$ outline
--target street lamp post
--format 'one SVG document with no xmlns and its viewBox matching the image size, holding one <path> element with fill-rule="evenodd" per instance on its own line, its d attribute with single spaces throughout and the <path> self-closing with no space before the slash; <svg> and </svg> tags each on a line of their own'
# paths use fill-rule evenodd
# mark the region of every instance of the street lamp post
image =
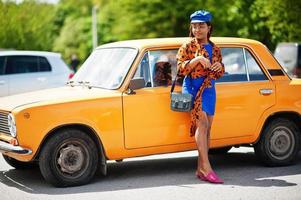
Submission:
<svg viewBox="0 0 301 200">
<path fill-rule="evenodd" d="M 92 38 L 93 50 L 97 47 L 98 43 L 97 32 L 97 11 L 98 7 L 97 6 L 93 6 L 92 9 Z"/>
</svg>

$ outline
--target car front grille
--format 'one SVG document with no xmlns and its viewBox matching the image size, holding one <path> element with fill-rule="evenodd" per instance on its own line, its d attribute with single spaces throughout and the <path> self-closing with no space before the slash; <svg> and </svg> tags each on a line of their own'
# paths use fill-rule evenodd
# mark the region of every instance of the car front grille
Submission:
<svg viewBox="0 0 301 200">
<path fill-rule="evenodd" d="M 10 135 L 10 133 L 8 125 L 8 116 L 9 112 L 6 112 L 0 111 L 0 133 L 2 133 Z"/>
</svg>

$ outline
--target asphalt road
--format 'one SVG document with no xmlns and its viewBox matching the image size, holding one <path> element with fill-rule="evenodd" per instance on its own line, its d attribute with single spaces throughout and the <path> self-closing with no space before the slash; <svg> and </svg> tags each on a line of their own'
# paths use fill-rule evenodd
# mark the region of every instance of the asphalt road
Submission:
<svg viewBox="0 0 301 200">
<path fill-rule="evenodd" d="M 233 149 L 226 155 L 210 156 L 212 164 L 217 173 L 225 180 L 225 184 L 221 185 L 214 185 L 200 181 L 194 177 L 195 166 L 197 158 L 195 151 L 173 154 L 169 154 L 132 159 L 128 159 L 120 163 L 110 162 L 108 166 L 108 174 L 105 178 L 97 174 L 91 184 L 82 186 L 69 188 L 55 188 L 44 181 L 38 169 L 22 170 L 17 170 L 7 165 L 1 155 L 0 162 L 0 200 L 34 200 L 38 199 L 42 200 L 59 200 L 63 199 L 74 200 L 108 199 L 112 200 L 119 199 L 143 200 L 156 199 L 188 200 L 193 199 L 197 200 L 206 199 L 227 199 L 231 200 L 240 199 L 245 200 L 266 199 L 301 200 L 301 152 L 296 165 L 287 167 L 268 168 L 263 166 L 257 161 L 252 148 L 239 148 Z"/>
</svg>

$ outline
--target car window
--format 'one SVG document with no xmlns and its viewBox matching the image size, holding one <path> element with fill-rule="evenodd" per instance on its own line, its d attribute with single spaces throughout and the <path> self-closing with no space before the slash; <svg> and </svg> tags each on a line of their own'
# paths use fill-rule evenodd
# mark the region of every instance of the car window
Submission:
<svg viewBox="0 0 301 200">
<path fill-rule="evenodd" d="M 133 78 L 144 78 L 146 84 L 145 87 L 151 87 L 150 69 L 149 66 L 149 54 L 147 53 L 145 53 L 137 69 Z"/>
<path fill-rule="evenodd" d="M 137 54 L 138 50 L 133 48 L 119 47 L 111 47 L 107 48 L 99 48 L 92 52 L 92 53 L 88 58 L 83 64 L 72 79 L 72 80 L 76 85 L 80 85 L 83 83 L 89 84 L 89 86 L 94 87 L 98 87 L 108 89 L 115 89 L 119 88 L 127 74 L 135 59 Z"/>
<path fill-rule="evenodd" d="M 0 75 L 4 74 L 4 66 L 5 58 L 6 57 L 2 56 L 0 58 Z"/>
<path fill-rule="evenodd" d="M 261 69 L 257 62 L 256 61 L 248 50 L 245 50 L 246 56 L 247 67 L 248 69 L 250 81 L 263 80 L 268 80 L 268 79 Z"/>
<path fill-rule="evenodd" d="M 171 85 L 176 75 L 177 71 L 177 63 L 176 59 L 177 49 L 170 50 L 152 50 L 147 52 L 144 56 L 140 63 L 134 76 L 134 78 L 143 77 L 146 83 L 146 87 L 150 87 L 167 86 Z M 243 48 L 233 47 L 228 47 L 226 48 L 221 48 L 224 66 L 225 66 L 225 74 L 216 82 L 235 82 L 263 80 L 268 80 L 258 64 L 249 51 Z M 180 77 L 176 83 L 180 86 L 182 81 Z"/>
<path fill-rule="evenodd" d="M 167 50 L 158 50 L 150 51 L 149 53 L 151 57 L 150 61 L 151 73 L 152 73 L 153 85 L 154 87 L 163 86 L 168 86 L 172 84 L 172 80 L 175 78 L 177 71 L 177 66 L 176 55 L 178 51 L 177 49 L 171 49 Z"/>
<path fill-rule="evenodd" d="M 178 49 L 167 49 L 163 50 L 152 50 L 147 52 L 144 56 L 140 63 L 134 76 L 134 78 L 141 77 L 143 77 L 146 82 L 146 87 L 151 87 L 168 86 L 172 84 L 172 80 L 175 78 L 177 71 L 177 65 L 176 56 Z M 178 83 L 182 80 L 178 79 L 177 83 Z"/>
<path fill-rule="evenodd" d="M 45 57 L 39 57 L 39 70 L 40 72 L 51 71 L 51 67 L 48 61 Z"/>
<path fill-rule="evenodd" d="M 7 56 L 5 74 L 12 74 L 25 73 L 29 73 L 38 72 L 38 60 L 37 56 Z"/>
<path fill-rule="evenodd" d="M 221 48 L 222 55 L 222 59 L 225 67 L 225 72 L 223 76 L 219 79 L 218 78 L 217 82 L 235 82 L 248 81 L 248 79 L 246 69 L 246 65 L 244 59 L 244 57 L 243 48 Z"/>
</svg>

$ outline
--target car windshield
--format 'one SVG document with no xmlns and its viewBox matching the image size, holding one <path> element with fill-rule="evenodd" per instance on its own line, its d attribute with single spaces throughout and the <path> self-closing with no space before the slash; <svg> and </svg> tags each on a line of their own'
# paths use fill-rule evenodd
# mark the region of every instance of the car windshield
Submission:
<svg viewBox="0 0 301 200">
<path fill-rule="evenodd" d="M 101 48 L 94 51 L 83 64 L 79 70 L 75 75 L 70 82 L 75 85 L 80 84 L 85 84 L 92 87 L 99 87 L 107 89 L 115 89 L 119 88 L 124 79 L 134 60 L 137 54 L 137 49 L 129 48 Z"/>
</svg>

